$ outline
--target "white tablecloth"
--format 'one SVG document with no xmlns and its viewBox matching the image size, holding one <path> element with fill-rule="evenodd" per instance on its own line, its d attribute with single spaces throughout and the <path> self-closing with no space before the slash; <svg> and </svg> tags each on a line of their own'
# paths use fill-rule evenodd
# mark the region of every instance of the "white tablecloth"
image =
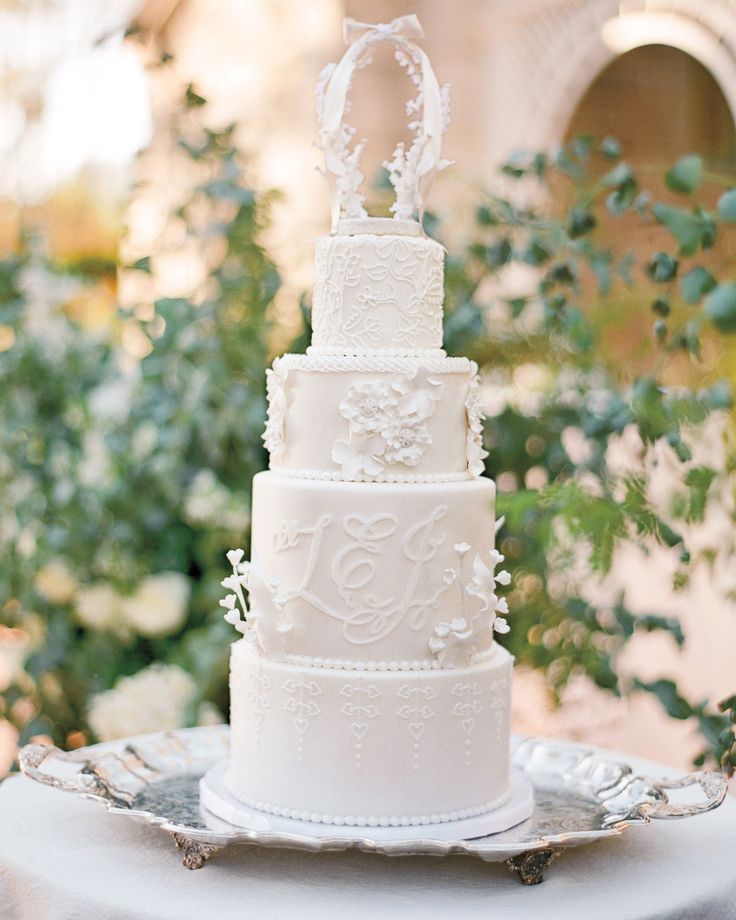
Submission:
<svg viewBox="0 0 736 920">
<path fill-rule="evenodd" d="M 547 868 L 543 884 L 525 888 L 507 868 L 468 857 L 432 858 L 390 858 L 354 852 L 315 854 L 246 847 L 225 850 L 198 871 L 185 870 L 168 834 L 108 814 L 95 803 L 36 784 L 23 777 L 13 777 L 0 785 L 0 920 L 274 920 L 346 920 L 406 918 L 498 918 L 504 920 L 732 920 L 736 917 L 736 800 L 729 798 L 716 812 L 680 821 L 661 821 L 627 830 L 624 835 L 566 851 Z M 678 775 L 676 770 L 610 753 L 650 776 Z"/>
</svg>

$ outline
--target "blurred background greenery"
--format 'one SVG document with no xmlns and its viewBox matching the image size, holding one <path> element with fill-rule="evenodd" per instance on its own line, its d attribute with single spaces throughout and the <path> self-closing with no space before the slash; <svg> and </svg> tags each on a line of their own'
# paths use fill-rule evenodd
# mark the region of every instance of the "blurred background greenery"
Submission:
<svg viewBox="0 0 736 920">
<path fill-rule="evenodd" d="M 310 294 L 282 231 L 293 196 L 271 190 L 249 122 L 231 123 L 179 55 L 182 37 L 162 26 L 157 4 L 146 4 L 123 36 L 124 10 L 84 41 L 141 65 L 127 87 L 149 86 L 152 118 L 112 143 L 144 148 L 122 175 L 89 165 L 61 178 L 40 159 L 42 101 L 30 92 L 31 78 L 6 83 L 6 95 L 23 100 L 25 122 L 6 160 L 26 163 L 0 199 L 0 496 L 0 723 L 9 767 L 15 745 L 41 736 L 67 747 L 162 728 L 227 718 L 227 656 L 233 636 L 218 607 L 227 548 L 247 545 L 251 478 L 268 463 L 260 438 L 265 416 L 265 369 L 275 353 L 308 345 Z M 625 713 L 614 741 L 632 752 L 650 728 L 643 709 L 620 707 L 644 698 L 666 717 L 644 754 L 734 766 L 736 655 L 732 385 L 736 376 L 736 284 L 731 277 L 736 233 L 736 143 L 725 98 L 691 59 L 682 67 L 661 55 L 654 71 L 622 54 L 583 96 L 555 150 L 512 153 L 488 181 L 450 180 L 424 227 L 446 245 L 446 347 L 449 354 L 469 354 L 482 366 L 488 472 L 499 484 L 500 544 L 512 571 L 512 633 L 503 639 L 518 658 L 516 727 L 600 739 L 590 727 L 602 711 Z M 642 137 L 621 97 L 635 99 L 635 74 L 643 68 L 678 98 L 673 73 L 711 102 L 706 126 L 678 119 L 678 131 Z M 388 205 L 384 175 L 376 168 L 372 210 L 382 214 Z M 665 746 L 667 720 L 686 727 L 688 740 Z M 651 92 L 636 119 L 655 119 L 663 104 Z M 430 31 L 432 3 L 416 5 Z M 594 714 L 576 728 L 575 709 Z M 554 703 L 574 721 L 555 721 Z M 295 146 L 286 169 L 303 156 Z"/>
</svg>

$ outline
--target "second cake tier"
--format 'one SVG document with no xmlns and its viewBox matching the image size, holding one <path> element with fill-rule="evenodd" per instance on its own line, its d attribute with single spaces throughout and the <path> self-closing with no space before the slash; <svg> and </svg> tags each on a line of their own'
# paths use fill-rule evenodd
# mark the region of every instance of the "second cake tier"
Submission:
<svg viewBox="0 0 736 920">
<path fill-rule="evenodd" d="M 270 467 L 293 477 L 358 481 L 414 482 L 465 479 L 483 473 L 482 423 L 480 392 L 475 363 L 463 358 L 434 358 L 286 355 L 276 360 L 268 375 L 269 416 L 264 439 L 270 453 Z"/>
<path fill-rule="evenodd" d="M 254 635 L 266 656 L 304 665 L 363 670 L 416 670 L 453 666 L 490 648 L 493 634 L 481 612 L 492 602 L 493 580 L 486 563 L 494 541 L 494 484 L 488 479 L 448 483 L 383 484 L 294 480 L 265 471 L 253 479 L 252 550 L 249 591 Z"/>
</svg>

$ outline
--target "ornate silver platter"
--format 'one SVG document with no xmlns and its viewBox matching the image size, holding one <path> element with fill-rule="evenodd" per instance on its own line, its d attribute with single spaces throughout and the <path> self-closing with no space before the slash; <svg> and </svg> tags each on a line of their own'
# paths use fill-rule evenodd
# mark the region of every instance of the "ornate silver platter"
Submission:
<svg viewBox="0 0 736 920">
<path fill-rule="evenodd" d="M 727 788 L 723 775 L 699 771 L 673 780 L 637 776 L 628 764 L 608 761 L 598 753 L 573 744 L 544 739 L 513 737 L 511 763 L 531 781 L 536 796 L 532 817 L 513 828 L 484 838 L 450 840 L 425 839 L 376 841 L 356 833 L 355 837 L 317 837 L 257 830 L 242 830 L 217 818 L 199 806 L 199 780 L 206 771 L 229 752 L 229 733 L 226 725 L 174 731 L 139 737 L 124 743 L 99 745 L 68 753 L 51 746 L 27 745 L 18 756 L 22 772 L 35 781 L 100 802 L 108 811 L 154 825 L 171 834 L 183 854 L 183 864 L 190 869 L 200 868 L 213 855 L 231 844 L 250 844 L 313 851 L 333 851 L 351 848 L 388 855 L 475 855 L 488 862 L 505 862 L 526 885 L 542 882 L 544 868 L 565 848 L 620 834 L 629 826 L 648 824 L 651 819 L 681 818 L 708 812 L 723 803 Z M 670 801 L 666 791 L 691 787 L 700 793 L 697 800 L 679 804 Z"/>
</svg>

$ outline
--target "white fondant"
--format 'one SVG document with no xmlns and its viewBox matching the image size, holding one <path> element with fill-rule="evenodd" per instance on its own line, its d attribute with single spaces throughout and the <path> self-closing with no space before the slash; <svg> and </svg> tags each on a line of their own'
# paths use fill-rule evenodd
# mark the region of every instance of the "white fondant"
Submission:
<svg viewBox="0 0 736 920">
<path fill-rule="evenodd" d="M 466 589 L 473 576 L 471 562 L 477 555 L 487 559 L 494 540 L 493 512 L 494 486 L 490 480 L 429 484 L 338 483 L 287 479 L 268 472 L 258 474 L 253 480 L 252 539 L 252 563 L 266 581 L 275 580 L 286 617 L 293 626 L 285 644 L 285 653 L 344 660 L 414 662 L 433 657 L 428 643 L 439 623 L 475 615 L 479 605 Z M 470 651 L 476 655 L 492 647 L 492 623 L 488 622 L 475 636 Z M 279 618 L 269 603 L 263 610 L 250 598 L 258 629 L 262 618 Z M 457 573 L 451 581 L 447 572 Z"/>
<path fill-rule="evenodd" d="M 261 658 L 251 644 L 241 641 L 233 645 L 231 662 L 232 738 L 227 787 L 234 796 L 259 810 L 318 823 L 357 824 L 357 819 L 406 823 L 443 823 L 468 817 L 501 805 L 509 794 L 509 723 L 512 657 L 500 647 L 483 663 L 450 671 L 369 673 L 298 667 Z"/>
<path fill-rule="evenodd" d="M 314 838 L 338 837 L 382 842 L 413 840 L 461 840 L 496 834 L 515 826 L 525 820 L 532 814 L 534 806 L 533 787 L 522 772 L 512 770 L 508 795 L 501 798 L 501 804 L 488 803 L 487 809 L 475 814 L 476 809 L 470 809 L 468 815 L 442 824 L 438 815 L 375 817 L 356 816 L 352 824 L 345 824 L 345 816 L 332 816 L 333 823 L 308 821 L 301 820 L 301 811 L 295 808 L 288 813 L 296 817 L 284 817 L 281 809 L 258 810 L 241 802 L 228 791 L 226 784 L 227 762 L 220 762 L 200 780 L 200 802 L 206 810 L 230 824 L 261 832 L 287 833 Z"/>
<path fill-rule="evenodd" d="M 444 833 L 491 833 L 526 817 L 532 804 L 528 791 L 509 804 L 509 725 L 511 657 L 493 642 L 494 631 L 506 632 L 507 603 L 495 591 L 511 577 L 494 569 L 504 558 L 494 549 L 494 484 L 483 473 L 482 414 L 476 364 L 442 352 L 443 248 L 421 234 L 421 180 L 442 167 L 439 140 L 447 125 L 447 92 L 440 89 L 424 53 L 410 41 L 421 33 L 415 16 L 376 26 L 346 21 L 352 46 L 340 63 L 325 70 L 319 91 L 320 133 L 332 195 L 334 235 L 317 241 L 312 344 L 307 354 L 281 357 L 267 374 L 268 416 L 264 437 L 273 470 L 254 477 L 250 563 L 241 548 L 227 554 L 233 572 L 223 580 L 225 619 L 244 637 L 233 646 L 231 662 L 232 752 L 227 776 L 208 774 L 201 791 L 217 814 L 257 827 L 274 820 L 339 832 L 368 827 L 379 833 L 435 825 Z M 361 191 L 360 144 L 343 119 L 353 73 L 368 62 L 375 44 L 393 41 L 398 59 L 418 91 L 407 107 L 414 139 L 407 150 L 399 143 L 386 167 L 396 193 L 392 219 L 367 218 Z"/>
<path fill-rule="evenodd" d="M 316 242 L 315 279 L 312 318 L 313 331 L 312 342 L 315 347 L 404 349 L 404 354 L 420 349 L 439 349 L 442 345 L 443 266 L 444 250 L 437 242 L 421 237 L 370 235 L 323 237 Z"/>
<path fill-rule="evenodd" d="M 426 359 L 302 356 L 288 355 L 276 360 L 269 382 L 269 397 L 278 408 L 269 415 L 269 438 L 278 440 L 279 452 L 271 455 L 271 469 L 294 471 L 301 478 L 342 479 L 352 481 L 445 481 L 477 475 L 481 469 L 468 454 L 469 439 L 474 437 L 465 403 L 470 399 L 476 368 L 473 362 L 455 358 Z M 279 440 L 275 433 L 275 418 L 280 419 Z"/>
</svg>

